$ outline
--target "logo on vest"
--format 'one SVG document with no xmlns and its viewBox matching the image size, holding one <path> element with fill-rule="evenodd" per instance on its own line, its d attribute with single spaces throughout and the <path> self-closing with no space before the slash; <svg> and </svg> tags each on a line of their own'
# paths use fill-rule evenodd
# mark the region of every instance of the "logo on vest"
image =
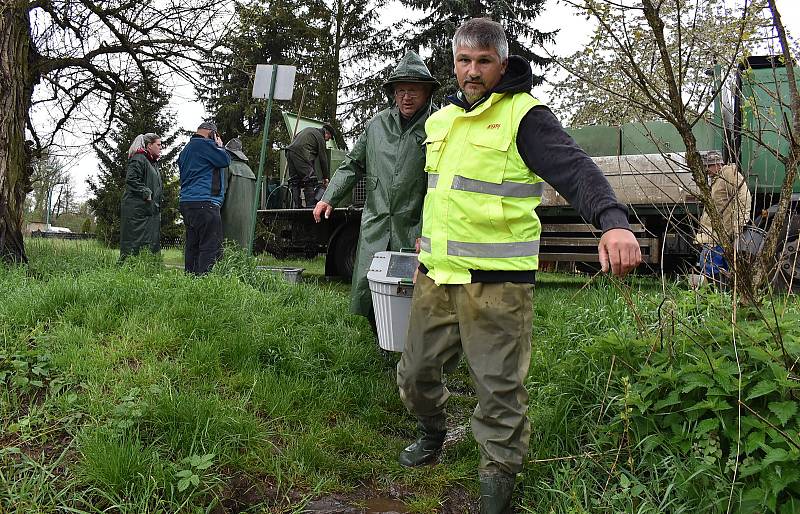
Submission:
<svg viewBox="0 0 800 514">
<path fill-rule="evenodd" d="M 494 124 L 489 124 L 487 127 L 487 129 L 499 129 L 501 125 L 500 123 L 492 123 Z"/>
</svg>

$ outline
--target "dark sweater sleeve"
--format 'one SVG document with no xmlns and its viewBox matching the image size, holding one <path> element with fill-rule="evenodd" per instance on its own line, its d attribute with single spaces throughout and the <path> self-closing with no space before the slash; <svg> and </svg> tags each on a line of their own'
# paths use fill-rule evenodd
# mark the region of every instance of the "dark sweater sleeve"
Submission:
<svg viewBox="0 0 800 514">
<path fill-rule="evenodd" d="M 590 157 L 584 152 L 564 129 L 550 110 L 542 105 L 531 109 L 521 121 L 516 140 L 519 152 L 526 165 L 549 184 L 560 194 L 579 212 L 582 217 L 605 232 L 614 228 L 631 229 L 627 220 L 628 211 L 626 207 L 618 202 L 613 190 L 602 172 Z"/>
</svg>

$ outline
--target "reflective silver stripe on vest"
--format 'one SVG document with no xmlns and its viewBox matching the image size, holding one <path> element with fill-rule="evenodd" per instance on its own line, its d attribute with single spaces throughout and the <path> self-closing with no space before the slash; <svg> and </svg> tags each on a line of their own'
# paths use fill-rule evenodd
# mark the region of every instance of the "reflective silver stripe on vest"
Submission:
<svg viewBox="0 0 800 514">
<path fill-rule="evenodd" d="M 544 186 L 544 182 L 532 183 L 521 183 L 505 181 L 499 184 L 472 179 L 460 176 L 454 176 L 451 189 L 500 196 L 520 198 L 541 197 L 543 193 Z"/>
<path fill-rule="evenodd" d="M 447 253 L 452 256 L 467 257 L 497 258 L 526 257 L 535 256 L 539 254 L 539 248 L 540 244 L 538 240 L 535 241 L 506 243 L 473 243 L 454 241 L 448 241 Z"/>
<path fill-rule="evenodd" d="M 429 238 L 425 237 L 420 237 L 420 249 L 429 253 L 431 253 L 431 242 Z"/>
<path fill-rule="evenodd" d="M 427 188 L 436 188 L 437 182 L 438 184 L 439 174 L 437 173 L 429 173 L 428 176 Z"/>
</svg>

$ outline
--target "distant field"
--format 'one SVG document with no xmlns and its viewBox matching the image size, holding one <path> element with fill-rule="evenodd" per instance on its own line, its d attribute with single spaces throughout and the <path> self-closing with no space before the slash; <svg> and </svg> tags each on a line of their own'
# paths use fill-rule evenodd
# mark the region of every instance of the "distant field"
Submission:
<svg viewBox="0 0 800 514">
<path fill-rule="evenodd" d="M 450 439 L 438 464 L 408 471 L 396 463 L 397 454 L 415 435 L 415 424 L 398 399 L 393 369 L 397 357 L 380 353 L 366 320 L 348 313 L 349 284 L 323 279 L 324 259 L 281 261 L 229 251 L 212 274 L 198 279 L 181 273 L 181 252 L 166 250 L 160 260 L 144 255 L 119 266 L 117 252 L 86 241 L 28 240 L 29 266 L 0 269 L 0 512 L 300 512 L 309 507 L 361 507 L 367 512 L 476 513 L 478 452 L 468 428 L 475 401 L 465 364 L 448 378 Z M 800 417 L 790 399 L 799 397 L 795 373 L 779 374 L 782 355 L 754 310 L 743 309 L 735 349 L 748 357 L 740 396 L 731 337 L 729 296 L 640 278 L 621 283 L 607 278 L 540 273 L 535 296 L 533 355 L 528 382 L 532 428 L 530 464 L 518 482 L 520 512 L 725 512 L 732 490 L 734 506 L 789 513 L 800 493 L 799 451 L 779 433 L 797 436 Z M 800 357 L 800 316 L 795 302 L 764 304 L 765 312 L 775 306 L 787 359 Z M 304 267 L 307 281 L 290 285 L 278 274 L 256 270 L 256 265 Z M 775 428 L 734 408 L 737 396 Z M 740 455 L 730 439 L 744 425 Z"/>
</svg>

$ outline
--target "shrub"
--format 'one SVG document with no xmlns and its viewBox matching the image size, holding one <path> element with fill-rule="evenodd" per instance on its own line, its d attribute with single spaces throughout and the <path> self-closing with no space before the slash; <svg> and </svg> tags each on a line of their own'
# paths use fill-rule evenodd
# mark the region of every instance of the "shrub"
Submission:
<svg viewBox="0 0 800 514">
<path fill-rule="evenodd" d="M 743 512 L 798 512 L 800 508 L 800 471 L 796 464 L 800 458 L 800 418 L 798 406 L 800 383 L 796 368 L 800 354 L 800 318 L 794 306 L 784 311 L 779 326 L 772 323 L 757 309 L 743 310 L 734 324 L 724 307 L 698 312 L 689 294 L 684 294 L 682 312 L 675 313 L 679 322 L 675 332 L 668 323 L 653 335 L 626 341 L 611 336 L 587 352 L 593 357 L 608 362 L 609 357 L 618 359 L 612 378 L 616 386 L 616 401 L 604 429 L 608 447 L 617 447 L 618 486 L 629 495 L 650 484 L 665 480 L 663 492 L 676 496 L 690 511 L 725 512 L 730 505 Z M 766 312 L 779 306 L 766 305 Z M 713 303 L 703 302 L 703 310 Z"/>
</svg>

